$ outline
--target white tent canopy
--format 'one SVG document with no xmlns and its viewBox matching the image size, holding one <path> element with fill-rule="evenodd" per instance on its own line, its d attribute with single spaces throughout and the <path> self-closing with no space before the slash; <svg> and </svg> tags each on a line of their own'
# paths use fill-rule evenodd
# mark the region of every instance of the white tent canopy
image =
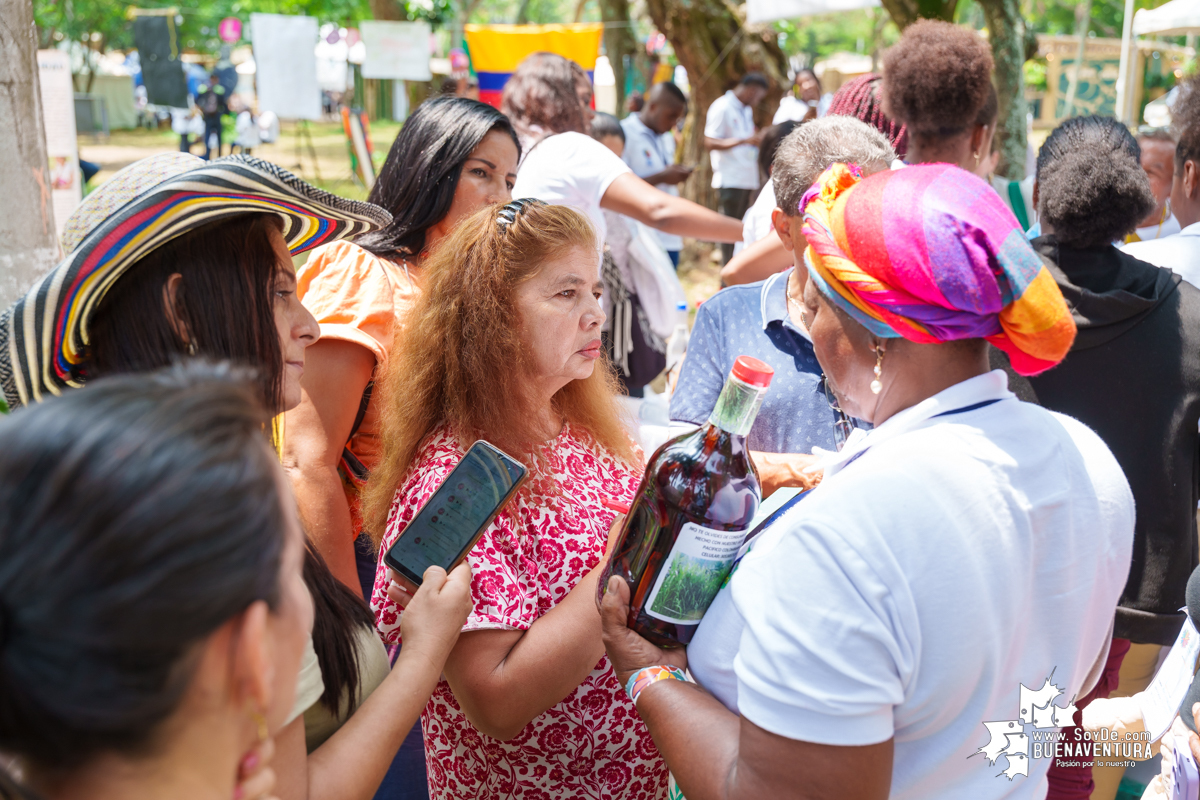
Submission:
<svg viewBox="0 0 1200 800">
<path fill-rule="evenodd" d="M 1173 0 L 1153 9 L 1142 9 L 1137 11 L 1133 19 L 1132 32 L 1133 36 L 1156 35 L 1182 35 L 1200 30 L 1200 0 Z"/>
<path fill-rule="evenodd" d="M 1172 0 L 1154 9 L 1142 9 L 1134 13 L 1134 0 L 1125 0 L 1125 9 L 1123 23 L 1122 46 L 1117 86 L 1116 117 L 1123 122 L 1130 123 L 1135 122 L 1132 104 L 1134 93 L 1132 83 L 1136 75 L 1136 70 L 1133 62 L 1136 37 L 1147 35 L 1181 35 L 1200 31 L 1200 0 Z"/>
<path fill-rule="evenodd" d="M 880 0 L 747 0 L 747 22 L 758 23 L 828 13 L 880 7 Z M 1188 0 L 1199 4 L 1200 0 Z M 1175 0 L 1176 3 L 1184 0 Z"/>
</svg>

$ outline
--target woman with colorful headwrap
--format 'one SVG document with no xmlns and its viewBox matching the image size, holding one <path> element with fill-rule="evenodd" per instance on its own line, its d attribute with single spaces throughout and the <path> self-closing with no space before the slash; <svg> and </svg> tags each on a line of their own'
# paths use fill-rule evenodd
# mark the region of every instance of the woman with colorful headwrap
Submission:
<svg viewBox="0 0 1200 800">
<path fill-rule="evenodd" d="M 1004 372 L 988 372 L 988 342 L 1008 352 L 1017 370 L 1031 375 L 1051 368 L 1067 354 L 1075 329 L 1065 301 L 1000 198 L 980 179 L 950 164 L 920 165 L 859 178 L 855 170 L 837 163 L 804 198 L 809 279 L 804 301 L 808 329 L 832 394 L 847 412 L 874 425 L 871 431 L 854 431 L 842 450 L 826 459 L 824 481 L 754 531 L 685 653 L 659 650 L 625 627 L 629 589 L 619 578 L 610 582 L 601 608 L 607 651 L 684 795 L 693 798 L 1042 798 L 1049 759 L 1029 747 L 1034 730 L 1065 724 L 1104 658 L 1115 606 L 1130 564 L 1134 504 L 1125 477 L 1103 442 L 1081 423 L 1018 400 L 1007 388 Z M 686 664 L 698 685 L 679 679 Z M 1039 690 L 1031 704 L 1021 685 Z"/>
</svg>

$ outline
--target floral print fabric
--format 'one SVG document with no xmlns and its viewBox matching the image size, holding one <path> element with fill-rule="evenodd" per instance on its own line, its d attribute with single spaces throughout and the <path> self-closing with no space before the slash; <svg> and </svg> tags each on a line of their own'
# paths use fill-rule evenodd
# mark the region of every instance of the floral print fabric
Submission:
<svg viewBox="0 0 1200 800">
<path fill-rule="evenodd" d="M 666 797 L 667 769 L 605 655 L 575 692 L 528 724 L 516 738 L 504 743 L 480 733 L 466 718 L 446 681 L 440 682 L 422 716 L 431 800 L 479 799 L 566 800 L 574 799 L 655 800 Z M 546 450 L 545 463 L 532 471 L 524 487 L 492 523 L 469 554 L 474 608 L 462 630 L 526 630 L 566 596 L 602 558 L 614 513 L 601 504 L 606 498 L 629 504 L 641 476 L 568 424 Z M 431 434 L 396 494 L 382 547 L 389 548 L 465 453 L 452 432 L 442 427 Z M 380 633 L 388 644 L 400 641 L 400 609 L 386 597 L 387 573 L 381 562 L 371 601 Z"/>
</svg>

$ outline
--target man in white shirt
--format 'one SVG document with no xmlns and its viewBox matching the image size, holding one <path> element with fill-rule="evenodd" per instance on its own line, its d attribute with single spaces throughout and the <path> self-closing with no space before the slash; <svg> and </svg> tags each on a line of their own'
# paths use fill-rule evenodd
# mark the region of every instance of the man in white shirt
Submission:
<svg viewBox="0 0 1200 800">
<path fill-rule="evenodd" d="M 1173 177 L 1170 196 L 1172 210 L 1182 229 L 1178 234 L 1148 241 L 1140 241 L 1124 245 L 1122 250 L 1140 260 L 1173 270 L 1194 286 L 1200 287 L 1200 103 L 1189 109 L 1177 107 L 1183 105 L 1182 101 L 1177 106 L 1176 123 L 1182 130 L 1174 154 Z"/>
<path fill-rule="evenodd" d="M 1166 129 L 1155 129 L 1138 135 L 1137 141 L 1141 150 L 1140 163 L 1149 180 L 1157 205 L 1148 217 L 1140 222 L 1136 230 L 1125 239 L 1128 243 L 1159 239 L 1179 233 L 1181 226 L 1172 212 L 1169 202 L 1172 188 L 1176 146 L 1174 138 Z"/>
<path fill-rule="evenodd" d="M 762 132 L 755 129 L 752 109 L 765 99 L 769 84 L 761 73 L 747 73 L 736 86 L 712 103 L 707 112 L 704 133 L 704 147 L 710 152 L 713 172 L 712 185 L 719 193 L 719 211 L 726 215 L 741 219 L 750 205 L 754 192 L 760 185 L 757 157 Z M 722 244 L 722 265 L 732 257 L 734 244 Z"/>
<path fill-rule="evenodd" d="M 673 82 L 663 82 L 653 87 L 646 102 L 639 113 L 631 114 L 620 122 L 626 138 L 623 159 L 635 174 L 668 194 L 679 196 L 678 185 L 689 177 L 693 168 L 675 163 L 676 144 L 672 131 L 687 112 L 687 98 Z M 683 242 L 680 236 L 657 231 L 658 238 L 677 268 Z"/>
<path fill-rule="evenodd" d="M 825 116 L 832 102 L 833 93 L 823 93 L 819 78 L 812 69 L 806 68 L 797 73 L 792 91 L 784 95 L 772 120 L 774 126 L 786 121 L 804 122 Z"/>
</svg>

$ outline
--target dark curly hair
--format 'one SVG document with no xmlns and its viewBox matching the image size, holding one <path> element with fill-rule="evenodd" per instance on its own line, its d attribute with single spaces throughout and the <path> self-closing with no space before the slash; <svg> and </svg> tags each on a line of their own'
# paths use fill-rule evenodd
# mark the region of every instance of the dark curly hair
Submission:
<svg viewBox="0 0 1200 800">
<path fill-rule="evenodd" d="M 1180 96 L 1172 108 L 1172 128 L 1177 137 L 1175 159 L 1176 174 L 1182 174 L 1184 164 L 1189 160 L 1200 163 L 1200 90 L 1200 76 L 1193 76 L 1180 88 Z"/>
<path fill-rule="evenodd" d="M 1156 204 L 1146 174 L 1140 165 L 1140 149 L 1127 128 L 1110 118 L 1092 116 L 1067 120 L 1052 132 L 1039 152 L 1037 165 L 1038 209 L 1040 216 L 1062 244 L 1076 248 L 1104 247 L 1122 238 L 1153 210 Z"/>
<path fill-rule="evenodd" d="M 1136 139 L 1124 125 L 1111 117 L 1092 115 L 1067 119 L 1052 131 L 1039 149 L 1036 164 L 1036 174 L 1040 177 L 1044 167 L 1048 164 L 1061 158 L 1084 143 L 1091 141 L 1101 141 L 1115 151 L 1122 151 L 1140 163 L 1141 149 Z"/>
<path fill-rule="evenodd" d="M 883 54 L 882 109 L 891 118 L 906 125 L 910 134 L 919 138 L 946 139 L 959 135 L 976 123 L 980 110 L 987 101 L 993 62 L 988 44 L 974 31 L 946 22 L 934 20 L 921 20 L 907 27 L 898 43 Z"/>
<path fill-rule="evenodd" d="M 902 158 L 907 154 L 908 136 L 906 127 L 885 114 L 882 109 L 880 99 L 881 75 L 869 72 L 844 84 L 834 95 L 827 115 L 851 116 L 864 122 L 879 131 L 886 137 L 898 156 Z"/>
</svg>

